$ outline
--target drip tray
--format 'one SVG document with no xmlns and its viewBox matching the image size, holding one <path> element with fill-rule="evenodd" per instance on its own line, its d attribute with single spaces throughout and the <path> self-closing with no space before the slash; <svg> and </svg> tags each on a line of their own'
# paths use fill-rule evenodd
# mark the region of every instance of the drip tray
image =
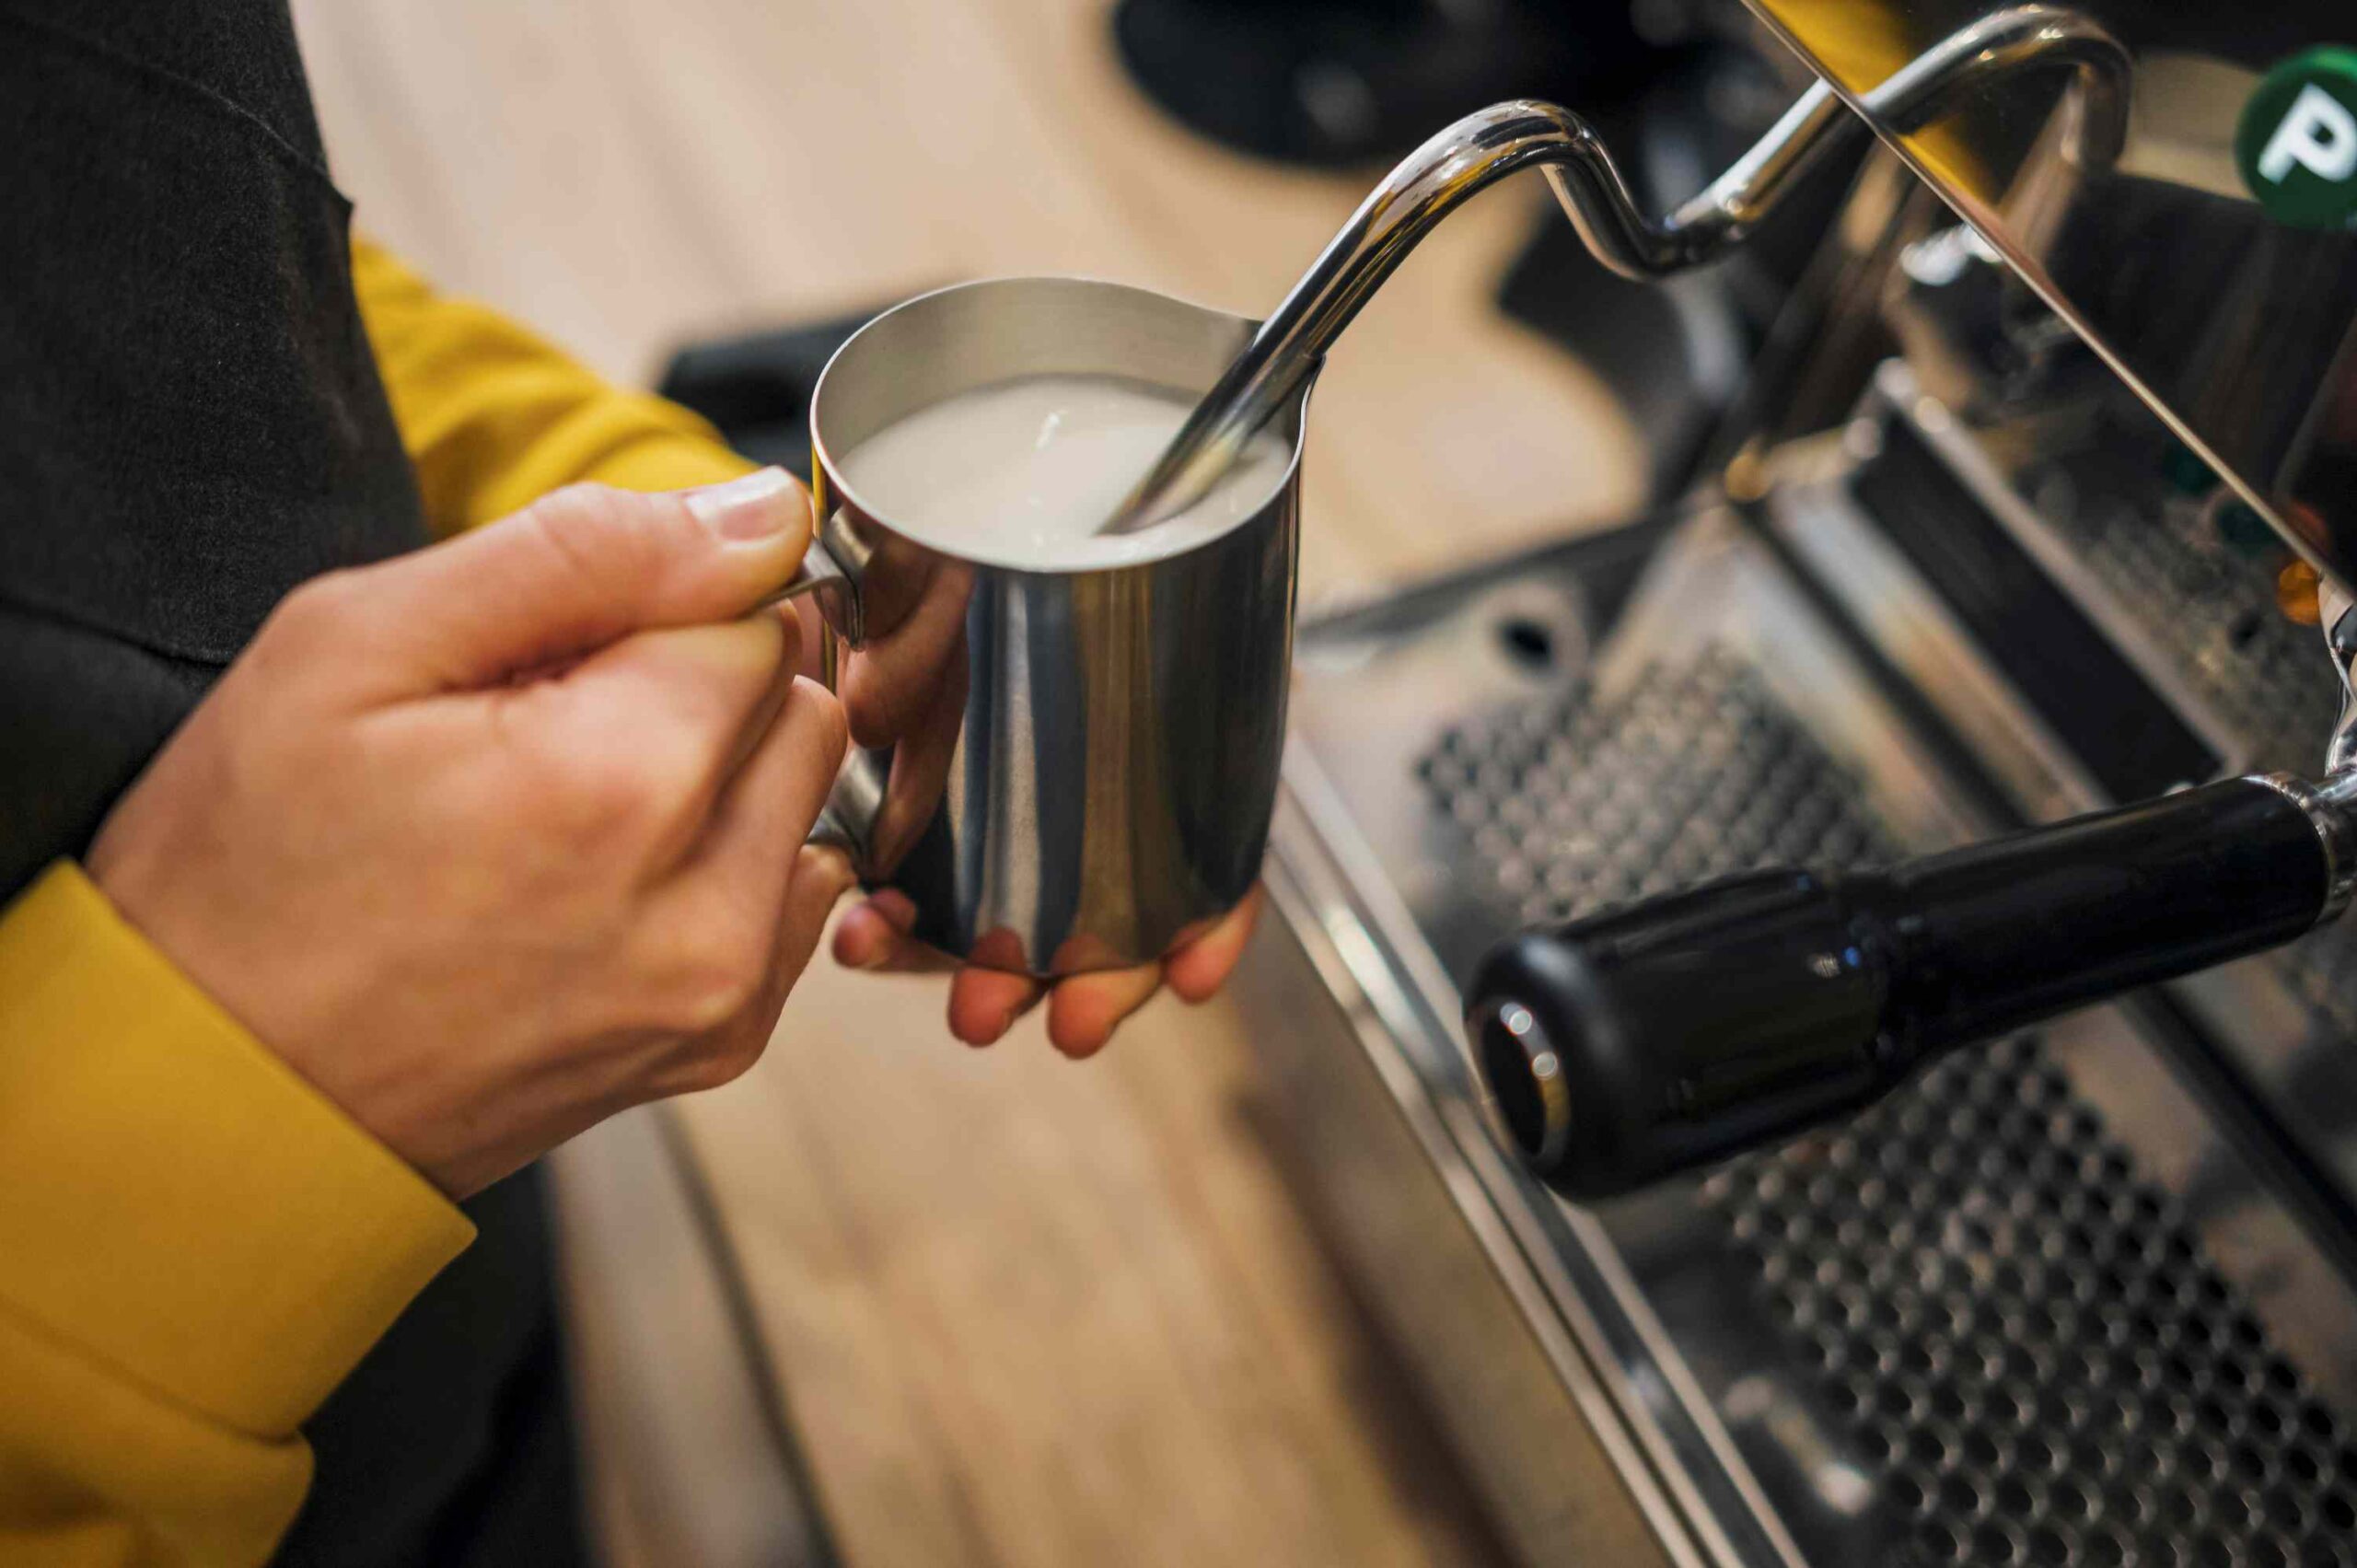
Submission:
<svg viewBox="0 0 2357 1568">
<path fill-rule="evenodd" d="M 1243 995 L 1289 1024 L 1254 1031 L 1291 1101 L 1319 1209 L 1526 1558 L 1580 1557 L 1599 1506 L 1565 1467 L 1591 1454 L 1674 1561 L 1736 1562 L 2357 1562 L 2357 1397 L 2349 1285 L 2221 1133 L 2132 1005 L 2100 1008 L 1940 1063 L 1864 1116 L 1705 1175 L 1591 1209 L 1566 1204 L 1528 1181 L 1492 1136 L 1457 1035 L 1456 979 L 1507 931 L 1765 865 L 1873 865 L 1980 835 L 1984 819 L 1765 545 L 1726 512 L 1709 510 L 1481 571 L 1306 629 L 1270 880 L 1287 929 L 1256 949 Z M 1304 1008 L 1313 985 L 1337 1005 Z"/>
</svg>

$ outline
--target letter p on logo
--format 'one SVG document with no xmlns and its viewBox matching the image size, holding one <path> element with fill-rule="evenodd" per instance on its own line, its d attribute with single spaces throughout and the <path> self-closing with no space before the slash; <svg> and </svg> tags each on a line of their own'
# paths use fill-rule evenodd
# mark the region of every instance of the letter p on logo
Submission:
<svg viewBox="0 0 2357 1568">
<path fill-rule="evenodd" d="M 2327 181 L 2343 181 L 2357 172 L 2357 115 L 2315 83 L 2305 84 L 2266 144 L 2257 164 L 2261 179 L 2279 184 L 2296 164 Z"/>
</svg>

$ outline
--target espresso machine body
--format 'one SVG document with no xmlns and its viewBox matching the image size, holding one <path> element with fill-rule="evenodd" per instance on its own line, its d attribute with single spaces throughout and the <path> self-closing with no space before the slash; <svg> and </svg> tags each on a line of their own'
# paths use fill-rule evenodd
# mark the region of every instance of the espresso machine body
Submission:
<svg viewBox="0 0 2357 1568">
<path fill-rule="evenodd" d="M 1258 1030 L 1326 1225 L 1522 1559 L 1576 1562 L 1624 1523 L 1662 1562 L 2357 1562 L 2357 933 L 2340 925 L 2330 792 L 2345 689 L 2331 632 L 2357 570 L 2357 238 L 2253 187 L 2253 168 L 2340 19 L 2330 6 L 2115 6 L 2072 12 L 2124 46 L 2116 104 L 2065 74 L 1997 76 L 1930 124 L 1886 125 L 1763 354 L 1701 488 L 1673 508 L 1306 623 L 1268 878 L 1280 920 L 1247 962 L 1244 998 L 1284 1025 Z M 1485 1083 L 1479 1003 L 1516 931 L 1573 932 L 1596 953 L 1622 920 L 1668 931 L 1708 961 L 1618 991 L 1600 969 L 1552 979 L 1638 1029 L 1522 1103 Z M 1870 122 L 1880 85 L 1925 50 L 1994 14 L 1960 1 L 1755 0 L 1759 17 Z M 1866 1029 L 1866 1054 L 1829 1064 L 1808 1055 L 1827 1028 L 1889 1007 L 1899 983 L 1843 941 L 1929 909 L 1971 941 L 1904 981 L 1928 1028 Z M 2061 860 L 2007 861 L 2003 836 L 2110 810 Z M 2329 113 L 2313 111 L 2291 158 L 2304 175 L 2336 166 Z M 1759 977 L 1785 959 L 1819 981 L 1805 1017 Z M 1747 950 L 1700 887 L 1740 893 L 1739 929 L 1804 936 Z M 1710 1120 L 1733 1132 L 1698 1154 L 1648 1131 Z M 1552 1172 L 1592 1157 L 1588 1178 L 1539 1180 L 1529 1156 L 1567 1127 Z M 1601 1101 L 1647 1108 L 1646 1130 L 1581 1121 Z M 1753 1031 L 1744 1062 L 1714 1051 L 1731 1018 Z M 1694 1041 L 1695 1070 L 1646 1075 Z"/>
</svg>

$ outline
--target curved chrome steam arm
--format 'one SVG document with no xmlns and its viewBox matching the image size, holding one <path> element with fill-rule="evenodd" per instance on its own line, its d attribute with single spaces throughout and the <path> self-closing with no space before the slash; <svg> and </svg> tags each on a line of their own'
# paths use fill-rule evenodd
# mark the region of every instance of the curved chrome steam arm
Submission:
<svg viewBox="0 0 2357 1568">
<path fill-rule="evenodd" d="M 1370 194 L 1193 411 L 1169 446 L 1101 531 L 1127 532 L 1173 515 L 1202 495 L 1262 425 L 1296 393 L 1339 335 L 1416 244 L 1471 195 L 1524 168 L 1543 166 L 1557 197 L 1591 254 L 1615 272 L 1636 280 L 1666 274 L 1715 259 L 1746 237 L 1826 150 L 1865 128 L 1821 81 L 1804 94 L 1755 145 L 1701 193 L 1657 223 L 1640 211 L 1610 154 L 1590 124 L 1567 110 L 1535 100 L 1515 100 L 1482 109 L 1452 124 L 1411 154 Z M 2115 156 L 2124 132 L 2130 57 L 2122 45 L 2096 24 L 2067 9 L 2028 4 L 1991 15 L 1934 45 L 1864 97 L 1867 110 L 1902 132 L 1926 124 L 1991 77 L 2038 64 L 2072 65 L 2084 84 L 2081 157 L 2100 163 Z"/>
</svg>

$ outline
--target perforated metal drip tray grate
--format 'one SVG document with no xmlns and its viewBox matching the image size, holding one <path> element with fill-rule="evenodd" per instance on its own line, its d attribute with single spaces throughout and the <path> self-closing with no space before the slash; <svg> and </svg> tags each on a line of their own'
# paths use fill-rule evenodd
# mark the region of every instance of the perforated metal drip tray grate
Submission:
<svg viewBox="0 0 2357 1568">
<path fill-rule="evenodd" d="M 1701 1194 L 1758 1279 L 1754 1295 L 1894 1513 L 1913 1560 L 1929 1563 L 2357 1563 L 2357 1456 L 2342 1422 L 2283 1355 L 2188 1226 L 2179 1203 L 2150 1183 L 2030 1037 L 1979 1053 L 1952 1058 L 1839 1133 L 1715 1175 Z"/>
<path fill-rule="evenodd" d="M 1844 866 L 1895 859 L 1897 847 L 1863 801 L 1859 785 L 1790 714 L 1754 671 L 1732 652 L 1710 646 L 1684 663 L 1648 663 L 1623 691 L 1603 698 L 1589 679 L 1576 679 L 1562 696 L 1507 710 L 1482 723 L 1455 726 L 1417 764 L 1436 810 L 1463 829 L 1478 865 L 1521 924 L 1560 921 L 1737 872 L 1775 865 Z"/>
<path fill-rule="evenodd" d="M 1697 1193 L 1751 1278 L 1748 1298 L 1782 1329 L 1780 1353 L 1874 1486 L 1917 1561 L 1946 1563 L 2357 1562 L 2357 1449 L 2209 1260 L 2172 1199 L 2149 1184 L 2033 1038 L 1949 1059 L 1844 1130 L 1713 1176 Z M 1679 664 L 1654 662 L 1608 701 L 1583 679 L 1562 693 L 1450 731 L 1417 764 L 1438 811 L 1460 827 L 1481 871 L 1526 923 L 1560 919 L 1770 864 L 1843 866 L 1894 858 L 1898 846 L 1864 803 L 1861 787 L 1735 654 L 1713 646 Z"/>
<path fill-rule="evenodd" d="M 2277 607 L 2271 558 L 2246 555 L 2228 543 L 2204 509 L 2189 502 L 2157 506 L 2133 504 L 2137 491 L 2113 480 L 2114 459 L 2096 453 L 2075 461 L 2059 460 L 2022 477 L 2030 501 L 2189 685 L 2244 743 L 2248 761 L 2260 768 L 2311 770 L 2338 714 L 2340 691 L 2315 629 L 2291 621 Z"/>
<path fill-rule="evenodd" d="M 1701 1487 L 1724 1514 L 1747 1499 L 1757 1530 L 1729 1527 L 1721 1556 L 1831 1563 L 2357 1563 L 2357 1456 L 2344 1415 L 2357 1315 L 2346 1283 L 2266 1194 L 2131 1017 L 2108 1008 L 1937 1065 L 1864 1117 L 1694 1180 L 1575 1214 L 1530 1188 L 1524 1198 L 1556 1248 L 1597 1255 L 1583 1301 L 1636 1428 L 1672 1432 L 1666 1449 L 1724 1468 Z M 1503 618 L 1530 614 L 1534 585 L 1469 587 L 1461 603 L 1386 634 L 1303 683 L 1300 727 L 1434 952 L 1454 970 L 1496 934 L 1766 865 L 1873 865 L 1970 833 L 1935 773 L 1738 530 L 1697 524 L 1611 624 L 1557 641 L 1600 652 L 1535 677 L 1486 658 Z M 1446 1042 L 1402 1042 L 1437 1097 L 1463 1091 Z M 1374 699 L 1398 722 L 1358 722 Z"/>
</svg>

